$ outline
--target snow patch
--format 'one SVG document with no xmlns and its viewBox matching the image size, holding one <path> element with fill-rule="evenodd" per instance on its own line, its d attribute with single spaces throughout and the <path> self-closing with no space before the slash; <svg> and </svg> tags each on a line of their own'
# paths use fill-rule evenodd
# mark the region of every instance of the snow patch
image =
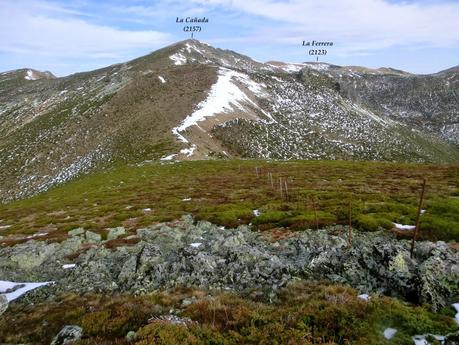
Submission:
<svg viewBox="0 0 459 345">
<path fill-rule="evenodd" d="M 188 53 L 192 53 L 193 50 L 202 55 L 205 55 L 205 53 L 197 48 L 196 46 L 189 43 L 186 43 L 185 47 Z"/>
<path fill-rule="evenodd" d="M 388 340 L 392 339 L 397 332 L 397 330 L 393 328 L 386 328 L 384 331 L 384 335 L 385 339 L 389 339 Z"/>
<path fill-rule="evenodd" d="M 455 319 L 456 323 L 458 323 L 459 325 L 459 303 L 456 303 L 451 305 L 456 309 L 457 313 L 456 312 Z"/>
<path fill-rule="evenodd" d="M 417 335 L 415 336 L 413 336 L 412 339 L 413 340 L 415 345 L 429 345 L 429 343 L 427 341 L 425 336 Z"/>
<path fill-rule="evenodd" d="M 75 268 L 76 266 L 76 264 L 65 264 L 61 267 L 64 269 L 68 269 Z"/>
<path fill-rule="evenodd" d="M 427 334 L 425 335 L 416 335 L 412 337 L 412 339 L 415 345 L 430 345 L 430 343 L 426 340 L 427 336 L 430 336 L 434 338 L 440 342 L 442 345 L 445 339 L 445 336 L 439 335 Z"/>
<path fill-rule="evenodd" d="M 0 280 L 0 294 L 3 294 L 6 298 L 8 302 L 10 302 L 18 298 L 28 292 L 39 287 L 54 283 L 54 282 L 29 283 L 21 283 L 17 282 L 5 281 Z"/>
<path fill-rule="evenodd" d="M 39 77 L 35 75 L 35 73 L 31 70 L 29 70 L 28 69 L 27 74 L 25 77 L 26 80 L 32 80 L 30 81 L 38 80 L 39 78 Z"/>
<path fill-rule="evenodd" d="M 327 71 L 330 69 L 330 65 L 325 63 L 313 63 L 309 62 L 311 63 L 284 63 L 280 65 L 267 64 L 270 66 L 276 69 L 280 69 L 288 73 L 296 73 L 300 71 L 305 68 L 307 68 L 319 71 Z"/>
<path fill-rule="evenodd" d="M 194 153 L 195 149 L 196 151 L 197 146 L 193 144 L 191 147 L 191 148 L 182 149 L 180 152 L 180 153 L 184 154 L 188 157 L 191 157 Z"/>
<path fill-rule="evenodd" d="M 189 143 L 189 142 L 184 136 L 179 133 L 179 129 L 178 128 L 180 127 L 176 127 L 172 129 L 172 132 L 179 140 L 180 141 L 184 143 Z"/>
<path fill-rule="evenodd" d="M 330 69 L 330 66 L 328 64 L 322 63 L 309 63 L 305 65 L 311 69 L 313 69 L 319 71 L 326 71 Z"/>
<path fill-rule="evenodd" d="M 273 67 L 275 68 L 279 68 L 284 71 L 288 73 L 296 73 L 302 70 L 305 66 L 304 64 L 291 63 L 287 63 L 280 66 L 273 65 L 269 64 L 268 65 Z"/>
<path fill-rule="evenodd" d="M 185 56 L 180 53 L 176 53 L 172 55 L 169 58 L 173 61 L 175 65 L 181 65 L 185 64 L 187 60 Z"/>
<path fill-rule="evenodd" d="M 212 86 L 207 98 L 197 105 L 197 110 L 185 118 L 181 125 L 172 129 L 172 133 L 177 136 L 180 141 L 188 144 L 188 140 L 179 133 L 184 131 L 188 128 L 209 117 L 212 117 L 222 113 L 226 113 L 237 109 L 241 110 L 245 110 L 244 103 L 249 104 L 262 111 L 266 116 L 270 118 L 272 122 L 275 122 L 271 115 L 265 112 L 244 93 L 233 81 L 237 81 L 246 87 L 255 94 L 263 95 L 265 93 L 263 89 L 266 85 L 257 83 L 251 80 L 249 76 L 242 73 L 223 68 L 219 68 L 218 79 L 216 83 Z"/>
<path fill-rule="evenodd" d="M 161 161 L 168 161 L 172 160 L 176 155 L 177 157 L 177 154 L 173 154 L 160 158 Z"/>
<path fill-rule="evenodd" d="M 271 76 L 271 78 L 281 83 L 284 82 L 281 78 L 275 76 Z"/>
<path fill-rule="evenodd" d="M 162 84 L 166 83 L 166 81 L 164 77 L 160 76 L 158 76 L 158 79 L 162 82 L 160 83 L 164 83 Z"/>
<path fill-rule="evenodd" d="M 28 239 L 36 238 L 37 237 L 45 236 L 49 233 L 43 232 L 45 233 L 38 233 L 25 237 Z"/>
<path fill-rule="evenodd" d="M 182 199 L 183 202 L 187 202 L 193 200 L 190 198 L 186 198 Z"/>
<path fill-rule="evenodd" d="M 203 244 L 201 243 L 191 243 L 190 246 L 194 248 L 198 248 Z"/>
<path fill-rule="evenodd" d="M 397 229 L 402 230 L 413 230 L 415 229 L 415 225 L 406 225 L 395 223 L 394 224 L 394 225 Z"/>
<path fill-rule="evenodd" d="M 368 294 L 360 294 L 362 295 L 358 295 L 357 297 L 362 300 L 367 301 L 371 298 L 370 297 Z"/>
</svg>

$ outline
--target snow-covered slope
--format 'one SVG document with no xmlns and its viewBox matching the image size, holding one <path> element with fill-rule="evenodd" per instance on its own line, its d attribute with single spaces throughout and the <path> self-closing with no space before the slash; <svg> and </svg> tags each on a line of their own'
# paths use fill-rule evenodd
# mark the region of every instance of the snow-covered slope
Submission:
<svg viewBox="0 0 459 345">
<path fill-rule="evenodd" d="M 236 110 L 247 112 L 251 111 L 247 106 L 258 108 L 257 104 L 242 90 L 242 88 L 259 97 L 263 97 L 267 93 L 262 89 L 266 89 L 266 85 L 257 83 L 251 80 L 248 75 L 225 68 L 220 67 L 217 81 L 212 87 L 206 99 L 202 102 L 198 104 L 195 111 L 184 119 L 180 126 L 172 128 L 172 132 L 183 142 L 188 144 L 188 140 L 180 133 L 195 125 L 199 127 L 199 122 L 205 120 L 210 117 L 233 112 Z M 272 117 L 266 114 L 272 122 Z"/>
<path fill-rule="evenodd" d="M 196 106 L 195 110 L 180 123 L 172 129 L 173 134 L 188 147 L 193 147 L 192 154 L 188 150 L 185 157 L 178 153 L 174 158 L 203 158 L 220 154 L 235 156 L 284 159 L 358 159 L 408 161 L 454 161 L 458 159 L 457 150 L 450 144 L 442 140 L 437 133 L 408 125 L 402 111 L 399 116 L 393 116 L 379 110 L 362 101 L 356 101 L 348 92 L 347 78 L 353 80 L 355 84 L 370 82 L 374 85 L 387 78 L 412 79 L 413 75 L 400 71 L 386 68 L 374 69 L 353 66 L 343 67 L 322 63 L 296 63 L 270 62 L 262 64 L 232 52 L 217 50 L 196 41 L 188 41 L 168 57 L 176 65 L 199 63 L 216 66 L 219 71 L 219 78 L 208 93 L 208 98 Z M 393 93 L 393 98 L 400 98 L 400 93 Z"/>
</svg>

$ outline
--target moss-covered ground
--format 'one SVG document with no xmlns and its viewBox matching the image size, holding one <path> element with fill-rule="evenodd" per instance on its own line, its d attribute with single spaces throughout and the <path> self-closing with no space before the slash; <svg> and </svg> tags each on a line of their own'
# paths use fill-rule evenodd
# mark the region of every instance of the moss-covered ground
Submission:
<svg viewBox="0 0 459 345">
<path fill-rule="evenodd" d="M 21 236 L 44 232 L 49 234 L 39 239 L 62 239 L 69 229 L 83 227 L 104 233 L 103 229 L 122 225 L 131 231 L 153 223 L 176 219 L 184 214 L 192 214 L 198 219 L 203 219 L 229 227 L 252 223 L 258 231 L 286 229 L 296 230 L 326 226 L 332 224 L 348 224 L 350 207 L 352 212 L 351 220 L 353 227 L 367 232 L 383 228 L 393 232 L 393 222 L 414 225 L 423 177 L 428 181 L 423 213 L 420 223 L 420 239 L 459 241 L 459 167 L 365 162 L 321 161 L 303 161 L 277 162 L 236 160 L 232 161 L 195 161 L 175 163 L 148 163 L 141 165 L 124 166 L 81 178 L 32 198 L 0 205 L 0 233 L 3 244 L 12 244 L 21 240 Z M 409 231 L 399 231 L 401 236 L 410 237 Z M 259 210 L 260 216 L 255 216 L 253 210 Z"/>
<path fill-rule="evenodd" d="M 136 331 L 136 337 L 131 343 L 139 345 L 150 344 L 338 344 L 412 344 L 412 336 L 418 334 L 446 334 L 458 328 L 451 316 L 455 313 L 452 309 L 445 309 L 439 314 L 430 313 L 427 308 L 411 306 L 390 298 L 373 296 L 368 302 L 359 299 L 355 290 L 345 287 L 320 283 L 296 283 L 282 290 L 278 302 L 266 303 L 225 293 L 211 293 L 204 291 L 185 289 L 139 296 L 117 295 L 66 295 L 53 302 L 38 305 L 13 303 L 0 320 L 0 341 L 7 343 L 21 343 L 48 344 L 64 325 L 80 325 L 84 331 L 83 339 L 75 344 L 128 344 L 124 336 L 130 331 Z M 184 325 L 175 325 L 160 319 L 160 315 L 167 315 L 171 312 L 181 318 L 190 320 Z M 387 340 L 382 336 L 387 327 L 398 329 L 394 339 Z M 192 304 L 184 306 L 183 299 L 188 299 Z"/>
</svg>

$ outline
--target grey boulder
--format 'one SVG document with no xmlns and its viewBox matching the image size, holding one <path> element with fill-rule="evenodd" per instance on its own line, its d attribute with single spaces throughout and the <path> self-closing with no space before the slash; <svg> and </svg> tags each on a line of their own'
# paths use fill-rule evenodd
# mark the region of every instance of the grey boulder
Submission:
<svg viewBox="0 0 459 345">
<path fill-rule="evenodd" d="M 112 240 L 116 239 L 121 236 L 126 234 L 126 231 L 124 227 L 118 227 L 114 228 L 110 228 L 108 229 L 107 240 Z"/>
<path fill-rule="evenodd" d="M 81 339 L 83 333 L 83 329 L 81 327 L 74 325 L 67 325 L 58 333 L 51 343 L 51 345 L 63 345 L 70 344 Z"/>
</svg>

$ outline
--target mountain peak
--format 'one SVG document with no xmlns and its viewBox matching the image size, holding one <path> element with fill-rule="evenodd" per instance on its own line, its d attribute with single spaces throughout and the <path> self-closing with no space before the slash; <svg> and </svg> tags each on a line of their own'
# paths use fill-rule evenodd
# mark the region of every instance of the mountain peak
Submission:
<svg viewBox="0 0 459 345">
<path fill-rule="evenodd" d="M 193 39 L 188 39 L 176 42 L 170 45 L 169 47 L 184 48 L 182 47 L 193 46 L 204 46 L 213 48 L 212 46 L 208 44 L 197 39 Z"/>
<path fill-rule="evenodd" d="M 26 72 L 24 79 L 29 80 L 51 79 L 55 79 L 56 78 L 51 72 L 47 71 L 40 71 L 32 69 L 27 69 Z"/>
<path fill-rule="evenodd" d="M 24 68 L 22 69 L 12 70 L 0 73 L 0 94 L 6 97 L 9 92 L 16 93 L 16 87 L 20 85 L 33 85 L 35 81 L 46 81 L 51 80 L 56 78 L 52 73 L 48 71 L 44 71 L 44 72 L 29 68 Z M 0 116 L 1 114 L 1 106 L 0 108 Z"/>
<path fill-rule="evenodd" d="M 34 69 L 28 68 L 22 68 L 24 69 L 19 69 L 15 70 L 7 71 L 0 74 L 1 77 L 6 77 L 9 79 L 13 78 L 16 79 L 23 79 L 27 80 L 32 81 L 43 79 L 55 79 L 56 77 L 51 72 L 47 71 L 39 71 Z"/>
<path fill-rule="evenodd" d="M 172 49 L 173 53 L 169 57 L 172 61 L 174 65 L 195 64 L 203 64 L 214 65 L 229 68 L 246 70 L 247 71 L 254 71 L 265 65 L 255 61 L 249 57 L 230 50 L 226 50 L 214 47 L 208 44 L 195 39 L 186 39 L 188 40 L 180 41 L 167 48 Z"/>
</svg>

